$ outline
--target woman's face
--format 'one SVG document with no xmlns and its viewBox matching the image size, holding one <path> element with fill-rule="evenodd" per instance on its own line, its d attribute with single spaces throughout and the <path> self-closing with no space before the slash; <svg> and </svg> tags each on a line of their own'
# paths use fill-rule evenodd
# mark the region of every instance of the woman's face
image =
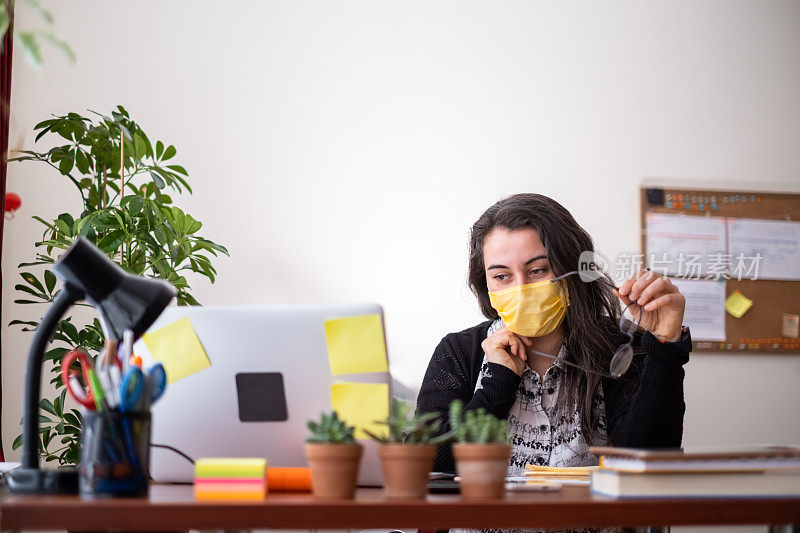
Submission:
<svg viewBox="0 0 800 533">
<path fill-rule="evenodd" d="M 487 284 L 490 293 L 511 287 L 546 280 L 554 277 L 547 257 L 547 252 L 541 241 L 539 234 L 535 229 L 529 229 L 509 230 L 505 228 L 499 227 L 494 229 L 486 236 L 483 247 L 484 265 Z"/>
</svg>

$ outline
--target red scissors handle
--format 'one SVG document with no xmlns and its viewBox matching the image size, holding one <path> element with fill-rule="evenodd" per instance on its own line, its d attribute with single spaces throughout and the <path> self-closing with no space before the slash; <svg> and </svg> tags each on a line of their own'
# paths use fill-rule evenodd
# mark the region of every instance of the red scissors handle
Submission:
<svg viewBox="0 0 800 533">
<path fill-rule="evenodd" d="M 62 361 L 61 375 L 64 385 L 71 396 L 82 405 L 89 409 L 96 410 L 96 403 L 89 387 L 89 375 L 92 370 L 92 366 L 91 361 L 87 353 L 81 350 L 73 350 L 65 355 Z M 70 368 L 76 360 L 80 363 L 82 377 L 86 388 L 78 382 L 76 375 L 77 371 L 71 371 Z"/>
</svg>

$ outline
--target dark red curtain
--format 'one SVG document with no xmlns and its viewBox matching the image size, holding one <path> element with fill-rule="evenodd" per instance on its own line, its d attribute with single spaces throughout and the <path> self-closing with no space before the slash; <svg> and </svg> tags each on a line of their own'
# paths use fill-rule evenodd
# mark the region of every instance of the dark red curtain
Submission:
<svg viewBox="0 0 800 533">
<path fill-rule="evenodd" d="M 10 23 L 3 39 L 2 50 L 0 54 L 0 156 L 0 195 L 5 203 L 7 165 L 6 159 L 9 147 L 9 126 L 13 46 L 13 6 L 13 2 L 8 2 Z M 5 216 L 1 216 L 0 221 L 0 258 L 2 255 L 3 236 Z M 0 267 L 0 317 L 2 313 L 2 271 Z M 0 462 L 5 460 L 3 451 L 2 432 L 0 432 Z M 2 376 L 0 372 L 0 414 L 2 411 Z M 0 332 L 5 331 L 4 325 L 0 323 Z M 2 361 L 2 354 L 0 350 L 0 361 Z"/>
</svg>

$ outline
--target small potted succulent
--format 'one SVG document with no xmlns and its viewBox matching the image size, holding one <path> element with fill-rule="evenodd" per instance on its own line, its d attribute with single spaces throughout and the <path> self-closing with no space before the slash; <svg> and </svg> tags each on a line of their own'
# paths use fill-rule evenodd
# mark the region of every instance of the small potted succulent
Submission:
<svg viewBox="0 0 800 533">
<path fill-rule="evenodd" d="M 414 414 L 407 403 L 392 398 L 388 418 L 378 422 L 388 427 L 388 433 L 385 437 L 366 430 L 367 435 L 380 443 L 379 451 L 384 479 L 386 497 L 390 499 L 422 499 L 426 496 L 429 476 L 438 444 L 452 438 L 452 432 L 437 435 L 441 427 L 442 421 L 437 413 Z"/>
<path fill-rule="evenodd" d="M 450 425 L 455 434 L 456 443 L 452 446 L 457 470 L 460 477 L 461 495 L 465 499 L 503 498 L 505 490 L 505 481 L 511 449 L 507 436 L 508 422 L 497 418 L 480 408 L 474 411 L 463 412 L 463 403 L 459 400 L 453 400 L 449 412 Z"/>
<path fill-rule="evenodd" d="M 335 411 L 330 413 L 323 413 L 319 421 L 308 421 L 307 426 L 312 433 L 305 443 L 305 453 L 311 471 L 312 483 L 312 491 L 315 497 L 321 499 L 353 499 L 357 483 L 358 472 L 363 449 L 362 445 L 354 440 L 354 427 L 341 420 Z"/>
</svg>

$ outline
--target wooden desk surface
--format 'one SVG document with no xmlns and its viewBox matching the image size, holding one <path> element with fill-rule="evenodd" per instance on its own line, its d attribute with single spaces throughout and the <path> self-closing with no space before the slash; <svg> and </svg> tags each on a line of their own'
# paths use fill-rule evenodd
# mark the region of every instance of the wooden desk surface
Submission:
<svg viewBox="0 0 800 533">
<path fill-rule="evenodd" d="M 0 529 L 54 529 L 87 530 L 116 529 L 131 530 L 246 529 L 278 528 L 288 529 L 511 527 L 645 526 L 719 524 L 800 524 L 800 498 L 616 500 L 590 494 L 587 487 L 566 486 L 560 492 L 548 494 L 520 493 L 509 494 L 501 501 L 464 502 L 458 495 L 429 495 L 426 501 L 398 502 L 386 500 L 380 489 L 359 489 L 355 501 L 319 502 L 308 494 L 270 494 L 266 500 L 258 502 L 195 502 L 191 486 L 156 486 L 151 487 L 149 498 L 86 501 L 74 496 L 10 496 L 0 502 Z"/>
</svg>

